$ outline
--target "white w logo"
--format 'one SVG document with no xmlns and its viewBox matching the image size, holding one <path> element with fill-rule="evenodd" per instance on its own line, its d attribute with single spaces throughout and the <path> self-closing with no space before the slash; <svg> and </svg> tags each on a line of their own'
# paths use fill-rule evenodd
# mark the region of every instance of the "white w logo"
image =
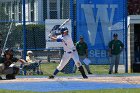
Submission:
<svg viewBox="0 0 140 93">
<path fill-rule="evenodd" d="M 95 41 L 97 30 L 98 24 L 100 19 L 102 28 L 103 35 L 104 41 L 105 46 L 106 45 L 108 45 L 108 42 L 111 38 L 111 32 L 109 31 L 109 27 L 113 25 L 112 24 L 114 16 L 115 8 L 119 7 L 115 4 L 109 5 L 104 4 L 104 5 L 99 4 L 95 6 L 91 4 L 82 4 L 81 7 L 83 9 L 85 16 L 85 17 L 87 24 L 88 31 L 89 37 L 90 42 L 93 47 L 95 45 Z M 94 16 L 95 14 L 93 13 L 96 13 L 92 11 L 95 11 L 96 7 L 97 9 L 97 13 L 95 18 Z M 110 19 L 108 16 L 109 16 L 108 11 L 109 8 L 111 11 Z"/>
</svg>

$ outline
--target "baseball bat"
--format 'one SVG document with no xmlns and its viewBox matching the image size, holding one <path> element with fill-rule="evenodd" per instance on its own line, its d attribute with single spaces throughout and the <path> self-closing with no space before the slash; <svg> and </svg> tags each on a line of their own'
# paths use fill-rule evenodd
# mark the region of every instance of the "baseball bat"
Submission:
<svg viewBox="0 0 140 93">
<path fill-rule="evenodd" d="M 60 28 L 70 21 L 70 19 L 68 19 L 64 21 L 59 27 Z"/>
</svg>

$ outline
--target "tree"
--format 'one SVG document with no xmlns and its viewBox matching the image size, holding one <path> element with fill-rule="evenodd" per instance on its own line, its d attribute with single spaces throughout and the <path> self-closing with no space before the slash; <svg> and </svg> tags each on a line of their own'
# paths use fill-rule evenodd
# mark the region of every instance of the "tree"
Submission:
<svg viewBox="0 0 140 93">
<path fill-rule="evenodd" d="M 8 22 L 8 15 L 6 15 L 3 3 L 0 3 L 0 32 L 2 35 L 2 39 L 1 46 L 3 46 L 5 41 L 4 41 L 8 31 L 10 22 Z"/>
<path fill-rule="evenodd" d="M 4 8 L 1 4 L 0 6 L 0 20 L 2 21 L 6 21 L 7 20 L 8 22 L 8 14 L 7 16 L 4 10 Z"/>
</svg>

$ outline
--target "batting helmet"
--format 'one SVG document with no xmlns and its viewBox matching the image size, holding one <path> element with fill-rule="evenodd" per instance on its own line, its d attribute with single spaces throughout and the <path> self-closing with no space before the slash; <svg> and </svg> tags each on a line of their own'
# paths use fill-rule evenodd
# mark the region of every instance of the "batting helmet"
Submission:
<svg viewBox="0 0 140 93">
<path fill-rule="evenodd" d="M 63 27 L 62 29 L 61 27 L 61 34 L 62 34 L 67 31 L 68 31 L 68 28 L 67 27 Z"/>
</svg>

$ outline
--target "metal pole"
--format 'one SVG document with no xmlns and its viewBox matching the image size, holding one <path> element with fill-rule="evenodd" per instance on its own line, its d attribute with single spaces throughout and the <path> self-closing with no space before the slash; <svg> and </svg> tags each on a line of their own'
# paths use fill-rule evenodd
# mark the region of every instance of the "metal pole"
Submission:
<svg viewBox="0 0 140 93">
<path fill-rule="evenodd" d="M 72 38 L 75 43 L 75 39 L 74 28 L 74 12 L 73 14 L 74 10 L 74 0 L 70 0 L 70 17 L 72 25 Z"/>
<path fill-rule="evenodd" d="M 26 44 L 26 19 L 25 15 L 26 17 L 25 4 L 25 0 L 22 0 L 23 14 L 23 58 L 26 59 L 26 49 L 27 51 Z"/>
<path fill-rule="evenodd" d="M 127 46 L 128 48 L 127 43 L 127 35 L 128 37 L 127 32 L 128 31 L 127 24 L 127 15 L 128 17 L 127 4 L 128 0 L 125 0 L 125 4 L 124 2 L 125 6 L 125 35 L 126 33 L 125 37 L 126 35 L 125 39 L 125 43 L 126 47 L 125 48 L 126 56 L 126 60 L 125 69 L 125 73 L 128 73 L 128 57 Z"/>
</svg>

